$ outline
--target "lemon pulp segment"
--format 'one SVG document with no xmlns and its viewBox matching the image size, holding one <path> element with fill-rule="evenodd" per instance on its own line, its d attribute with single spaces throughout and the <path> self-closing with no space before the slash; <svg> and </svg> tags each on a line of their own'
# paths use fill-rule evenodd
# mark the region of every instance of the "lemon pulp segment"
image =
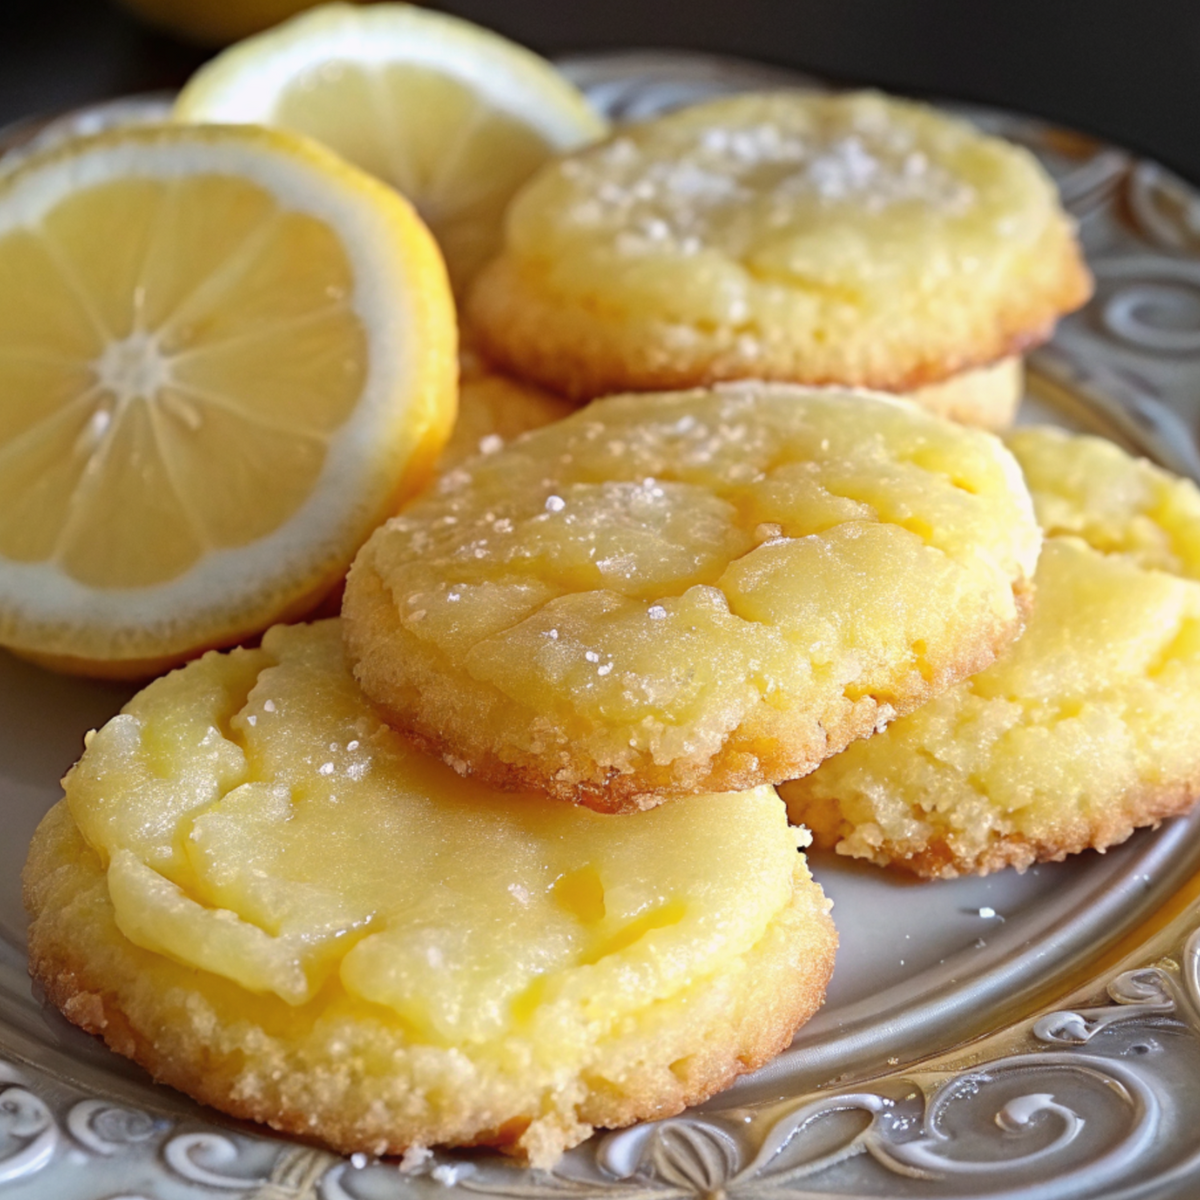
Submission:
<svg viewBox="0 0 1200 1200">
<path fill-rule="evenodd" d="M 211 550 L 249 543 L 273 531 L 297 511 L 324 465 L 327 441 L 354 409 L 366 368 L 366 341 L 361 323 L 347 301 L 351 273 L 344 253 L 329 228 L 309 215 L 284 212 L 261 187 L 218 175 L 187 182 L 117 180 L 68 198 L 47 213 L 38 230 L 11 231 L 0 241 L 0 386 L 20 400 L 5 415 L 0 456 L 0 553 L 18 561 L 54 561 L 74 580 L 97 587 L 143 586 L 175 578 Z M 47 283 L 60 302 L 49 312 L 28 304 Z M 213 488 L 214 465 L 219 463 L 220 487 Z"/>
<path fill-rule="evenodd" d="M 503 213 L 511 194 L 555 152 L 545 136 L 524 122 L 490 106 L 470 84 L 437 70 L 408 63 L 367 68 L 347 60 L 312 68 L 281 94 L 273 123 L 314 136 L 411 198 L 436 234 L 456 279 L 467 279 L 497 250 Z"/>
</svg>

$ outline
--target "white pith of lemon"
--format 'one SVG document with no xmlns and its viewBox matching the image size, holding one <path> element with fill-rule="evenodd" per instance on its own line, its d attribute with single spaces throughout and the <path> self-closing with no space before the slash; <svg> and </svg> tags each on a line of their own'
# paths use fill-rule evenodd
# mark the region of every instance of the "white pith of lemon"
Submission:
<svg viewBox="0 0 1200 1200">
<path fill-rule="evenodd" d="M 291 129 L 316 138 L 357 165 L 394 185 L 418 208 L 442 246 L 457 291 L 499 246 L 503 213 L 512 194 L 545 160 L 601 137 L 607 129 L 580 92 L 541 57 L 493 33 L 456 18 L 393 2 L 358 8 L 338 3 L 321 7 L 229 49 L 196 73 L 178 97 L 175 118 L 189 122 L 246 122 Z"/>
<path fill-rule="evenodd" d="M 361 541 L 428 474 L 454 420 L 454 312 L 442 261 L 427 231 L 399 195 L 304 139 L 264 129 L 174 127 L 120 130 L 68 144 L 27 162 L 0 183 L 0 643 L 33 657 L 98 674 L 140 674 L 299 613 L 337 583 Z"/>
</svg>

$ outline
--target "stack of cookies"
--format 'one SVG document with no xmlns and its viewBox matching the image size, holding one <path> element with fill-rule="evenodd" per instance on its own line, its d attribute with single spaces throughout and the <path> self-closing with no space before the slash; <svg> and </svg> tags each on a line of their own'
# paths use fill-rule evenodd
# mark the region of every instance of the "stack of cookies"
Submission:
<svg viewBox="0 0 1200 1200">
<path fill-rule="evenodd" d="M 1009 423 L 1021 394 L 1018 354 L 1047 337 L 1057 317 L 1085 301 L 1091 283 L 1053 185 L 1029 153 L 925 107 L 871 93 L 834 95 L 786 92 L 721 98 L 633 128 L 542 170 L 509 207 L 503 251 L 484 269 L 469 298 L 469 325 L 488 354 L 520 376 L 580 400 L 619 391 L 686 387 L 747 378 L 856 387 L 906 394 L 941 414 L 996 429 Z"/>
<path fill-rule="evenodd" d="M 1200 685 L 1200 492 L 1190 481 L 1178 479 L 1100 439 L 1029 427 L 1007 438 L 1025 474 L 1046 537 L 1035 577 L 1037 600 L 1026 633 L 995 665 L 948 690 L 877 738 L 853 746 L 819 770 L 782 788 L 793 818 L 810 826 L 822 846 L 927 877 L 948 877 L 1057 860 L 1090 848 L 1102 850 L 1125 840 L 1134 829 L 1189 811 L 1200 791 L 1200 730 L 1195 701 Z"/>
<path fill-rule="evenodd" d="M 992 662 L 1020 631 L 1041 538 L 1014 460 L 996 439 L 884 396 L 748 383 L 714 390 L 610 398 L 460 466 L 370 540 L 349 575 L 343 621 L 271 631 L 260 648 L 210 655 L 152 684 L 94 737 L 37 838 L 27 873 L 33 969 L 62 1010 L 167 1081 L 225 1110 L 350 1149 L 385 1153 L 438 1144 L 496 1143 L 544 1166 L 594 1128 L 678 1111 L 776 1054 L 821 1002 L 836 946 L 827 903 L 796 849 L 807 842 L 772 789 Z"/>
<path fill-rule="evenodd" d="M 1103 443 L 1038 431 L 997 438 L 1020 397 L 1019 355 L 1088 295 L 1089 278 L 1051 183 L 1028 154 L 923 107 L 875 96 L 784 93 L 723 99 L 632 128 L 545 166 L 511 203 L 503 247 L 469 290 L 469 421 L 435 485 L 369 539 L 348 575 L 342 620 L 271 630 L 258 647 L 210 655 L 152 684 L 94 737 L 35 841 L 27 873 L 33 970 L 64 1013 L 167 1081 L 220 1108 L 351 1151 L 419 1154 L 430 1145 L 494 1145 L 544 1167 L 594 1129 L 677 1112 L 775 1055 L 822 1001 L 836 945 L 828 904 L 798 851 L 810 841 L 931 876 L 987 870 L 1107 844 L 1190 803 L 1197 782 L 1188 699 L 1200 684 L 1200 493 Z"/>
</svg>

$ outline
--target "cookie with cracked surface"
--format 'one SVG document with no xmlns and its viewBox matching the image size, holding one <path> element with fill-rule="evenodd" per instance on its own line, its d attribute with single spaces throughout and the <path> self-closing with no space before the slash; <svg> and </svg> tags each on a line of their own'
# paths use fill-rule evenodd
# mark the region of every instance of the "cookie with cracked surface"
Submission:
<svg viewBox="0 0 1200 1200">
<path fill-rule="evenodd" d="M 702 797 L 630 818 L 610 818 L 534 796 L 491 793 L 415 750 L 380 720 L 352 680 L 336 621 L 269 631 L 260 649 L 211 655 L 151 685 L 99 732 L 65 782 L 66 797 L 39 827 L 25 873 L 32 971 L 67 1016 L 173 1085 L 228 1112 L 352 1151 L 390 1154 L 432 1145 L 492 1144 L 543 1167 L 597 1127 L 668 1115 L 707 1096 L 781 1050 L 821 1001 L 837 944 L 827 901 L 807 871 L 797 835 L 772 789 Z"/>
<path fill-rule="evenodd" d="M 1052 181 L 1029 152 L 928 107 L 871 93 L 824 94 L 784 91 L 721 98 L 623 129 L 608 141 L 549 164 L 517 195 L 508 213 L 504 251 L 482 272 L 469 299 L 469 315 L 484 350 L 500 364 L 559 393 L 579 399 L 620 391 L 688 387 L 747 377 L 873 388 L 901 394 L 1004 359 L 1047 338 L 1058 316 L 1085 302 L 1091 280 Z"/>
<path fill-rule="evenodd" d="M 736 790 L 791 778 L 993 660 L 1020 628 L 1024 598 L 1041 540 L 1016 462 L 993 435 L 953 424 L 886 395 L 746 383 L 710 390 L 610 397 L 443 476 L 435 488 L 373 535 L 349 574 L 343 611 L 348 645 L 359 682 L 394 724 L 457 768 L 501 787 L 530 788 L 605 811 L 631 811 L 693 792 Z"/>
<path fill-rule="evenodd" d="M 1030 864 L 1120 843 L 1134 830 L 1190 809 L 1200 789 L 1200 490 L 1100 439 L 1041 429 L 1016 430 L 1008 439 L 1026 474 L 1046 538 L 1036 577 L 1036 601 L 1027 631 L 1003 659 L 865 743 L 856 744 L 806 778 L 781 788 L 794 819 L 811 825 L 819 843 L 845 854 L 935 878 Z"/>
</svg>

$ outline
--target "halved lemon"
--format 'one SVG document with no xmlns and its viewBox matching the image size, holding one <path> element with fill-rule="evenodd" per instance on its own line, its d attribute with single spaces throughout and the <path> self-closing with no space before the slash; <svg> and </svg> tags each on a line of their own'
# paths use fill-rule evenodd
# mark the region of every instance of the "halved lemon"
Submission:
<svg viewBox="0 0 1200 1200">
<path fill-rule="evenodd" d="M 460 292 L 477 269 L 499 248 L 503 213 L 515 190 L 548 158 L 603 136 L 607 128 L 582 95 L 552 65 L 526 49 L 460 19 L 402 4 L 382 4 L 361 8 L 336 3 L 307 12 L 274 29 L 236 45 L 202 68 L 181 91 L 174 114 L 181 121 L 249 122 L 307 133 L 402 192 L 425 218 L 444 251 L 456 291 Z"/>
<path fill-rule="evenodd" d="M 453 304 L 439 251 L 412 209 L 394 192 L 303 138 L 257 128 L 129 128 L 75 141 L 28 161 L 0 181 L 0 644 L 49 664 L 112 677 L 144 675 L 214 645 L 228 644 L 308 608 L 338 583 L 361 541 L 428 477 L 454 422 L 456 364 Z"/>
</svg>

